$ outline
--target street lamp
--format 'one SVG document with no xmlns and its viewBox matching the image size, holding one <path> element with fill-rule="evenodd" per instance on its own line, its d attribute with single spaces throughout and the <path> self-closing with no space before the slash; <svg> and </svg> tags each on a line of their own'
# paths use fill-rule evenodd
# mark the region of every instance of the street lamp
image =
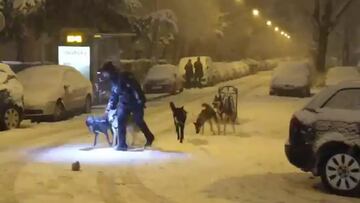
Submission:
<svg viewBox="0 0 360 203">
<path fill-rule="evenodd" d="M 257 17 L 258 16 L 260 15 L 260 11 L 257 9 L 253 9 L 252 12 L 253 16 Z"/>
<path fill-rule="evenodd" d="M 282 31 L 281 30 L 281 35 L 285 35 L 286 34 Z"/>
<path fill-rule="evenodd" d="M 272 24 L 273 23 L 269 20 L 266 22 L 267 26 L 271 26 Z"/>
<path fill-rule="evenodd" d="M 274 31 L 275 30 L 277 33 L 279 31 L 279 27 L 275 27 Z"/>
</svg>

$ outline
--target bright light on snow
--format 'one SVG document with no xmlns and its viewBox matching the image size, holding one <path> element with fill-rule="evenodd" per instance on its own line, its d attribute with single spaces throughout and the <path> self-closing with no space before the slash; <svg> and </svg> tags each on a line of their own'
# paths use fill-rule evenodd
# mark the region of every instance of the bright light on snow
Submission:
<svg viewBox="0 0 360 203">
<path fill-rule="evenodd" d="M 98 165 L 104 164 L 109 165 L 137 164 L 141 164 L 154 161 L 163 162 L 189 158 L 189 155 L 184 153 L 178 152 L 165 152 L 158 150 L 132 151 L 124 152 L 116 151 L 111 148 L 100 148 L 89 150 L 89 145 L 66 145 L 64 146 L 38 151 L 33 157 L 36 161 L 48 163 L 71 163 L 77 161 L 81 163 L 93 164 Z"/>
</svg>

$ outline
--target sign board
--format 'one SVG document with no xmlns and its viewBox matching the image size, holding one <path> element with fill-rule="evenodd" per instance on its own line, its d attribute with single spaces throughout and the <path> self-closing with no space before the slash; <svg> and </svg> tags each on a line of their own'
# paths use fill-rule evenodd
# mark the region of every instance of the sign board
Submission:
<svg viewBox="0 0 360 203">
<path fill-rule="evenodd" d="M 76 69 L 83 75 L 88 79 L 90 79 L 90 47 L 86 46 L 59 46 L 58 49 L 58 61 L 60 65 L 64 65 L 73 67 Z"/>
</svg>

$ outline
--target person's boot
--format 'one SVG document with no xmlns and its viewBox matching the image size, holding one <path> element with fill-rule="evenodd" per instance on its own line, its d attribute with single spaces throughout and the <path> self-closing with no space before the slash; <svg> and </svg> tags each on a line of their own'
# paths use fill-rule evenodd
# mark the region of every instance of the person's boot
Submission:
<svg viewBox="0 0 360 203">
<path fill-rule="evenodd" d="M 114 149 L 117 151 L 127 151 L 128 150 L 128 146 L 126 145 L 119 145 Z"/>
<path fill-rule="evenodd" d="M 144 147 L 147 148 L 147 147 L 151 147 L 155 139 L 153 135 L 152 137 L 147 140 Z"/>
</svg>

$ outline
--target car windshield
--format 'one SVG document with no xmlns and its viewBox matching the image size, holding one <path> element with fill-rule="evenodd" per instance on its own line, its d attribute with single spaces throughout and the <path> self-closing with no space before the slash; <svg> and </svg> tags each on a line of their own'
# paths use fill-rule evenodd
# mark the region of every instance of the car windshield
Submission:
<svg viewBox="0 0 360 203">
<path fill-rule="evenodd" d="M 304 108 L 305 109 L 312 111 L 316 111 L 316 109 L 321 108 L 328 99 L 333 95 L 334 91 L 334 89 L 330 87 L 325 89 L 316 95 Z"/>
</svg>

